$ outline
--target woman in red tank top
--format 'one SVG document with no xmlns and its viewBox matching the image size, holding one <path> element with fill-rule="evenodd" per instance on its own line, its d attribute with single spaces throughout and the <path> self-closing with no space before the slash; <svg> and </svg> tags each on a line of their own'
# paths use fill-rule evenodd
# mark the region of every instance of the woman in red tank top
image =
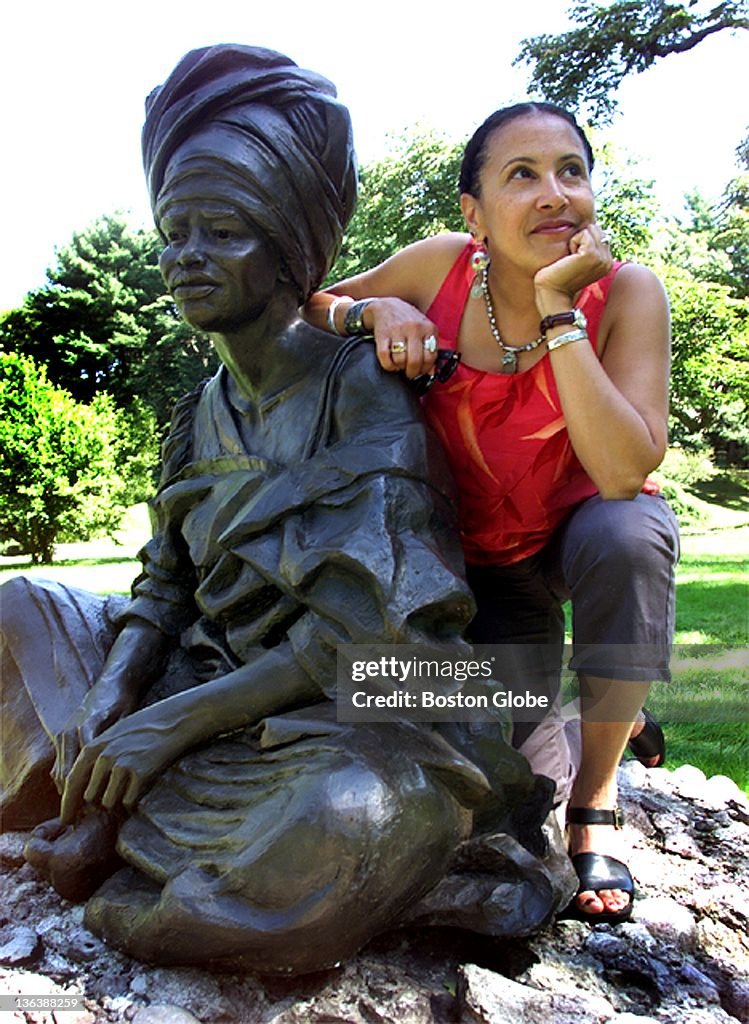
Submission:
<svg viewBox="0 0 749 1024">
<path fill-rule="evenodd" d="M 572 598 L 574 655 L 569 665 L 579 673 L 581 702 L 580 761 L 575 779 L 555 773 L 560 798 L 568 796 L 569 849 L 581 884 L 571 912 L 590 921 L 618 921 L 630 916 L 635 885 L 624 863 L 600 851 L 612 848 L 619 817 L 616 807 L 616 769 L 627 743 L 644 764 L 663 763 L 662 733 L 649 717 L 643 729 L 642 705 L 652 680 L 667 680 L 673 625 L 673 569 L 679 549 L 675 518 L 647 479 L 665 454 L 670 341 L 668 304 L 660 281 L 645 267 L 612 263 L 608 242 L 596 220 L 590 174 L 594 162 L 590 144 L 573 117 L 553 104 L 518 104 L 493 113 L 468 142 L 460 175 L 460 204 L 470 235 L 446 234 L 413 244 L 377 267 L 313 297 L 304 309 L 307 320 L 336 333 L 373 333 L 381 366 L 413 376 L 434 371 L 436 349 L 458 351 L 462 359 L 451 377 L 431 389 L 424 400 L 425 414 L 445 447 L 458 487 L 461 529 L 468 576 L 479 607 L 468 636 L 475 644 L 505 643 L 504 680 L 539 678 L 553 691 L 561 659 L 564 630 L 562 601 Z M 516 720 L 514 741 L 535 768 L 560 739 L 559 729 L 550 742 L 546 720 L 537 727 Z"/>
</svg>

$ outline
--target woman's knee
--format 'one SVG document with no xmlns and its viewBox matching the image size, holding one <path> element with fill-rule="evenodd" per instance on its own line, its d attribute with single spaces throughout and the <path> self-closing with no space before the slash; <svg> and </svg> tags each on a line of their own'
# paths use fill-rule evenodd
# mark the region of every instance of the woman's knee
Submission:
<svg viewBox="0 0 749 1024">
<path fill-rule="evenodd" d="M 649 575 L 660 567 L 670 573 L 678 557 L 678 529 L 673 514 L 663 499 L 649 495 L 639 495 L 635 500 L 603 500 L 599 498 L 590 499 L 574 514 L 565 531 L 562 547 L 563 569 L 568 586 L 573 590 L 576 582 L 591 572 L 603 573 L 611 577 Z"/>
</svg>

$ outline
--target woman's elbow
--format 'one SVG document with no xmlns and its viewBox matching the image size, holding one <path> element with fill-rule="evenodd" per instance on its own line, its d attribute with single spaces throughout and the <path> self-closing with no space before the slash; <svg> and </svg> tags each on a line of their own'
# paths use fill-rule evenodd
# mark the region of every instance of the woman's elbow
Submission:
<svg viewBox="0 0 749 1024">
<path fill-rule="evenodd" d="M 650 473 L 657 467 L 661 460 L 649 462 L 647 468 L 631 468 L 621 467 L 613 470 L 607 474 L 602 474 L 594 480 L 601 496 L 604 500 L 633 500 L 642 490 Z"/>
<path fill-rule="evenodd" d="M 630 484 L 626 484 L 623 482 L 614 483 L 604 486 L 599 486 L 599 495 L 604 500 L 633 500 L 641 491 L 646 478 L 642 478 L 638 485 Z"/>
</svg>

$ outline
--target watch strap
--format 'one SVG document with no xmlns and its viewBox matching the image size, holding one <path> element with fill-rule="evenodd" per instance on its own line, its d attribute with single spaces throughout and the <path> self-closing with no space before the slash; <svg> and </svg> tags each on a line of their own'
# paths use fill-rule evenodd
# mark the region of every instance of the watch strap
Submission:
<svg viewBox="0 0 749 1024">
<path fill-rule="evenodd" d="M 539 330 L 541 336 L 545 336 L 548 331 L 553 327 L 561 325 L 573 325 L 578 328 L 585 329 L 587 325 L 587 319 L 580 309 L 574 308 L 570 310 L 546 316 L 540 321 Z"/>
</svg>

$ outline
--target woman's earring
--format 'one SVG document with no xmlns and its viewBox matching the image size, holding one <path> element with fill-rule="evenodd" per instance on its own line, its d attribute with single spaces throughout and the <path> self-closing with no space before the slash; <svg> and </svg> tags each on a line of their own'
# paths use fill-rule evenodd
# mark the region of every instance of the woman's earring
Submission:
<svg viewBox="0 0 749 1024">
<path fill-rule="evenodd" d="M 484 273 L 490 263 L 490 257 L 483 241 L 471 257 L 471 265 L 475 276 L 471 287 L 470 292 L 472 298 L 480 298 L 483 294 L 483 281 Z"/>
</svg>

